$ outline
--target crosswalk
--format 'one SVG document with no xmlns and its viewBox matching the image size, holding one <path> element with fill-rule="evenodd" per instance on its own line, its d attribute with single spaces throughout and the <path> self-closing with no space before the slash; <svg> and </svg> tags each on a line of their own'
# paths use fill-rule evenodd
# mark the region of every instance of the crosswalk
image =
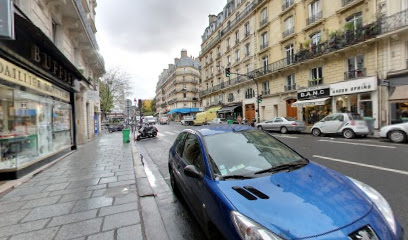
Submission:
<svg viewBox="0 0 408 240">
<path fill-rule="evenodd" d="M 181 132 L 179 131 L 170 131 L 172 132 L 168 131 L 164 131 L 166 132 L 158 132 L 158 137 L 162 137 L 171 136 L 177 135 Z"/>
</svg>

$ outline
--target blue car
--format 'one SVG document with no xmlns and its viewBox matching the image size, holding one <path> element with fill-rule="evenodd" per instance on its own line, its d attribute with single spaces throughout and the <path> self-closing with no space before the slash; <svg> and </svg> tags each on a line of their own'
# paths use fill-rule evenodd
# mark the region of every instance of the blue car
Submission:
<svg viewBox="0 0 408 240">
<path fill-rule="evenodd" d="M 404 231 L 395 218 L 387 201 L 374 189 L 363 183 L 306 159 L 287 146 L 264 131 L 242 125 L 216 125 L 184 130 L 179 134 L 169 152 L 169 169 L 171 186 L 176 195 L 182 196 L 204 231 L 208 238 L 219 239 L 223 237 L 227 239 L 323 239 L 366 240 L 403 240 Z"/>
</svg>

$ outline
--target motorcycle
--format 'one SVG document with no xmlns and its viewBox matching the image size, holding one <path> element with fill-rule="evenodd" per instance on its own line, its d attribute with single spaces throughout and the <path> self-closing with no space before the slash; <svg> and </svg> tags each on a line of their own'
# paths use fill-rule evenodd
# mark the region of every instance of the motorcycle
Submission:
<svg viewBox="0 0 408 240">
<path fill-rule="evenodd" d="M 137 141 L 141 140 L 143 138 L 152 138 L 157 136 L 158 130 L 156 127 L 148 124 L 143 124 L 141 128 L 138 129 L 138 134 L 136 138 Z"/>
</svg>

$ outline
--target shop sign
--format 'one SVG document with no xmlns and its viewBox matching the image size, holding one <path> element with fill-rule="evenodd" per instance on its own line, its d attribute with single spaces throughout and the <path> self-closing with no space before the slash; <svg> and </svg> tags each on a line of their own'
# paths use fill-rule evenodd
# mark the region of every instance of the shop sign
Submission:
<svg viewBox="0 0 408 240">
<path fill-rule="evenodd" d="M 328 87 L 314 87 L 316 88 L 311 88 L 300 90 L 298 91 L 297 95 L 297 99 L 300 100 L 310 99 L 328 97 L 330 94 L 330 88 Z"/>
<path fill-rule="evenodd" d="M 100 100 L 99 96 L 99 92 L 98 91 L 94 91 L 90 90 L 86 92 L 86 100 L 94 102 L 98 102 Z"/>
<path fill-rule="evenodd" d="M 48 95 L 53 96 L 65 101 L 69 102 L 70 98 L 69 92 L 61 89 L 56 86 L 17 66 L 1 58 L 0 59 L 0 79 L 8 81 L 42 93 Z"/>
<path fill-rule="evenodd" d="M 0 38 L 3 39 L 14 40 L 14 13 L 13 4 L 12 0 L 0 0 Z"/>
<path fill-rule="evenodd" d="M 377 78 L 375 77 L 371 77 L 369 78 L 364 78 L 364 79 L 348 81 L 339 83 L 333 84 L 330 85 L 330 96 L 345 95 L 358 93 L 363 92 L 375 91 L 377 88 Z"/>
</svg>

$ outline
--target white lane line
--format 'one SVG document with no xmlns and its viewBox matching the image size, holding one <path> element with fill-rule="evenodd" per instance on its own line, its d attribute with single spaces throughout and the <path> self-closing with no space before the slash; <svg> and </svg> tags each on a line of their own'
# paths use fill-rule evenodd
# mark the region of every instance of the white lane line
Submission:
<svg viewBox="0 0 408 240">
<path fill-rule="evenodd" d="M 387 148 L 394 149 L 397 147 L 393 146 L 378 145 L 362 143 L 350 142 L 335 141 L 331 140 L 318 140 L 321 142 L 327 142 L 334 143 L 347 144 L 352 145 L 367 146 L 372 147 Z"/>
<path fill-rule="evenodd" d="M 166 134 L 171 135 L 175 135 L 175 133 L 169 132 L 163 132 Z"/>
<path fill-rule="evenodd" d="M 179 131 L 173 131 L 174 133 L 179 134 L 181 132 Z"/>
<path fill-rule="evenodd" d="M 272 135 L 276 137 L 289 138 L 296 139 L 299 137 L 292 136 L 278 135 Z"/>
<path fill-rule="evenodd" d="M 392 172 L 405 175 L 408 175 L 408 172 L 406 171 L 399 170 L 388 168 L 381 167 L 373 165 L 366 164 L 353 162 L 348 161 L 344 160 L 327 157 L 316 155 L 311 156 L 313 157 L 328 160 L 338 162 L 354 165 L 370 168 L 376 169 L 379 170 Z"/>
<path fill-rule="evenodd" d="M 156 134 L 160 137 L 164 137 L 166 135 L 164 134 L 159 132 Z"/>
</svg>

